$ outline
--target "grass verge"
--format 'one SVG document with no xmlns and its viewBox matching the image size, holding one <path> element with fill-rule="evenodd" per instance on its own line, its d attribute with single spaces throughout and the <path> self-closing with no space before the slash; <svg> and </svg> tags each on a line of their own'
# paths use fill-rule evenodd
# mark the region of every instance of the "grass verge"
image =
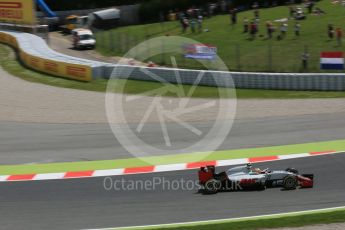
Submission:
<svg viewBox="0 0 345 230">
<path fill-rule="evenodd" d="M 207 230 L 211 229 L 218 230 L 246 230 L 267 229 L 287 227 L 301 227 L 311 225 L 325 224 L 338 223 L 345 223 L 345 208 L 336 208 L 332 209 L 320 211 L 312 211 L 298 212 L 278 215 L 274 215 L 265 217 L 259 217 L 251 218 L 251 217 L 240 219 L 217 221 L 211 221 L 211 223 L 203 222 L 190 224 L 172 225 L 150 227 L 126 228 L 127 229 L 140 229 L 151 230 L 155 229 L 178 230 Z M 120 228 L 113 228 L 116 229 L 122 229 Z"/>
<path fill-rule="evenodd" d="M 300 153 L 314 152 L 329 151 L 329 150 L 336 151 L 341 151 L 345 150 L 345 140 L 337 140 L 339 141 L 334 141 L 311 143 L 292 145 L 278 146 L 259 148 L 248 149 L 230 150 L 201 153 L 194 153 L 152 157 L 111 160 L 79 162 L 57 163 L 43 164 L 23 165 L 6 165 L 0 166 L 0 175 L 32 174 L 43 173 L 52 173 L 72 171 L 101 170 L 104 169 L 111 169 L 133 167 L 138 167 L 154 165 L 158 165 L 182 163 L 201 161 L 223 160 L 230 159 L 236 159 L 252 157 L 257 157 L 279 155 L 286 155 Z"/>
<path fill-rule="evenodd" d="M 15 57 L 13 50 L 6 45 L 0 44 L 0 63 L 3 68 L 12 75 L 19 77 L 27 81 L 45 84 L 58 87 L 92 91 L 101 92 L 105 92 L 108 81 L 104 79 L 95 80 L 91 82 L 82 82 L 70 80 L 44 74 L 28 69 L 21 65 Z M 345 92 L 332 92 L 310 91 L 297 91 L 275 90 L 262 90 L 240 89 L 236 89 L 237 98 L 241 99 L 242 98 L 250 99 L 254 98 L 259 99 L 293 99 L 316 98 L 345 98 Z M 123 93 L 132 94 L 145 94 L 145 92 L 162 87 L 161 83 L 130 80 L 126 82 Z M 229 90 L 224 88 L 219 90 L 213 87 L 199 86 L 194 92 L 193 97 L 206 98 L 214 98 L 218 96 L 222 90 Z M 113 90 L 116 92 L 125 84 L 125 80 L 117 80 L 118 88 Z M 185 93 L 190 90 L 191 86 L 187 85 L 183 86 Z M 170 92 L 165 95 L 168 96 L 176 96 L 176 94 Z"/>
<path fill-rule="evenodd" d="M 238 22 L 235 26 L 230 24 L 230 18 L 228 14 L 216 16 L 209 19 L 205 18 L 203 25 L 204 29 L 208 28 L 209 32 L 197 33 L 192 33 L 190 29 L 185 33 L 182 32 L 178 21 L 121 27 L 116 29 L 96 34 L 98 44 L 97 51 L 104 55 L 108 55 L 121 56 L 139 43 L 158 36 L 181 36 L 196 40 L 201 43 L 214 45 L 217 46 L 218 54 L 231 71 L 276 72 L 303 72 L 301 61 L 301 56 L 306 46 L 310 54 L 309 65 L 308 71 L 315 72 L 328 72 L 330 71 L 320 70 L 319 60 L 321 51 L 340 51 L 344 50 L 344 46 L 338 46 L 335 39 L 328 39 L 327 32 L 327 26 L 330 22 L 335 28 L 339 27 L 344 30 L 344 8 L 338 4 L 332 4 L 332 1 L 327 0 L 317 1 L 315 7 L 319 7 L 327 13 L 319 16 L 307 14 L 307 20 L 301 20 L 301 35 L 297 38 L 294 33 L 295 20 L 291 19 L 287 22 L 289 26 L 287 34 L 285 38 L 281 40 L 277 39 L 280 29 L 281 23 L 276 21 L 277 20 L 289 17 L 289 10 L 288 6 L 284 6 L 260 9 L 260 19 L 258 36 L 253 40 L 249 39 L 249 33 L 243 33 L 243 26 L 245 18 L 251 21 L 254 17 L 254 10 L 250 10 L 238 13 Z M 184 58 L 183 56 L 176 53 L 175 58 L 180 67 L 196 69 L 202 68 L 202 66 L 198 61 Z M 169 54 L 153 56 L 150 60 L 160 64 L 170 65 Z M 271 21 L 276 28 L 272 39 L 268 39 L 266 25 L 266 21 Z"/>
</svg>

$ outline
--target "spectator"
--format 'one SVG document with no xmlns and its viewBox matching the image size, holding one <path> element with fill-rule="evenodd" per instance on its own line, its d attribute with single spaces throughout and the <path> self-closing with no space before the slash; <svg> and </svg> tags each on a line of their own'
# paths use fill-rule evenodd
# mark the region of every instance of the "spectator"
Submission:
<svg viewBox="0 0 345 230">
<path fill-rule="evenodd" d="M 249 29 L 249 21 L 245 16 L 244 21 L 244 32 L 242 33 L 248 33 Z"/>
<path fill-rule="evenodd" d="M 193 33 L 197 32 L 196 31 L 195 26 L 196 28 L 196 23 L 197 23 L 195 19 L 196 18 L 192 18 L 190 21 L 191 31 Z"/>
<path fill-rule="evenodd" d="M 184 20 L 185 16 L 183 12 L 182 11 L 178 13 L 178 18 L 181 26 L 181 30 L 184 31 Z"/>
<path fill-rule="evenodd" d="M 260 14 L 259 9 L 255 9 L 254 12 L 254 17 L 255 19 L 259 19 L 260 18 Z"/>
<path fill-rule="evenodd" d="M 296 10 L 294 18 L 297 20 L 302 20 L 306 19 L 305 13 L 304 12 L 302 8 L 296 8 Z"/>
<path fill-rule="evenodd" d="M 183 22 L 183 21 L 185 17 L 184 13 L 181 11 L 180 13 L 179 11 L 178 17 L 181 24 L 182 26 Z"/>
<path fill-rule="evenodd" d="M 222 12 L 225 13 L 227 9 L 227 5 L 226 1 L 222 0 L 224 1 L 221 1 L 220 6 Z"/>
<path fill-rule="evenodd" d="M 214 4 L 209 4 L 208 7 L 208 17 L 212 17 L 214 13 L 215 7 L 216 9 L 216 5 Z"/>
<path fill-rule="evenodd" d="M 160 23 L 164 23 L 165 19 L 164 13 L 162 10 L 159 15 L 160 21 Z"/>
<path fill-rule="evenodd" d="M 251 39 L 254 40 L 257 32 L 257 25 L 253 20 L 250 25 L 250 31 Z"/>
<path fill-rule="evenodd" d="M 342 40 L 343 32 L 341 28 L 337 28 L 336 31 L 336 35 L 338 46 L 341 46 L 342 44 Z"/>
<path fill-rule="evenodd" d="M 308 9 L 308 13 L 311 14 L 312 14 L 314 5 L 315 5 L 313 0 L 309 0 L 309 2 L 308 0 L 306 5 Z"/>
<path fill-rule="evenodd" d="M 238 9 L 234 8 L 230 10 L 230 14 L 231 20 L 232 25 L 235 25 L 237 22 L 237 10 Z"/>
<path fill-rule="evenodd" d="M 299 22 L 296 22 L 294 29 L 295 31 L 295 36 L 298 37 L 300 36 L 300 32 L 301 26 Z"/>
<path fill-rule="evenodd" d="M 271 39 L 272 39 L 273 29 L 274 31 L 273 26 L 273 25 L 269 20 L 266 24 L 268 38 Z"/>
<path fill-rule="evenodd" d="M 302 54 L 302 58 L 301 56 L 302 62 L 302 66 L 304 71 L 308 69 L 308 63 L 310 55 L 309 55 L 308 51 L 305 50 Z"/>
<path fill-rule="evenodd" d="M 203 21 L 203 17 L 201 13 L 200 15 L 199 13 L 197 22 L 198 24 L 198 30 L 200 34 L 202 31 L 203 25 L 202 27 Z"/>
<path fill-rule="evenodd" d="M 290 18 L 294 18 L 296 10 L 295 11 L 295 7 L 291 6 L 289 8 Z"/>
<path fill-rule="evenodd" d="M 313 9 L 313 14 L 317 16 L 320 16 L 326 14 L 326 12 L 320 8 L 318 7 L 316 7 L 314 11 Z"/>
<path fill-rule="evenodd" d="M 168 16 L 168 20 L 171 21 L 175 21 L 176 19 L 176 14 L 171 10 L 170 9 Z"/>
<path fill-rule="evenodd" d="M 333 40 L 334 34 L 334 28 L 332 24 L 329 24 L 328 27 L 328 36 L 330 40 Z"/>
<path fill-rule="evenodd" d="M 193 8 L 189 8 L 187 11 L 187 16 L 188 18 L 192 18 L 193 17 L 194 9 Z"/>
<path fill-rule="evenodd" d="M 286 34 L 288 30 L 288 24 L 286 23 L 282 23 L 280 29 L 281 34 L 281 38 L 284 39 L 286 36 Z"/>
<path fill-rule="evenodd" d="M 183 21 L 183 33 L 185 33 L 189 25 L 188 19 L 186 18 L 184 18 Z"/>
</svg>

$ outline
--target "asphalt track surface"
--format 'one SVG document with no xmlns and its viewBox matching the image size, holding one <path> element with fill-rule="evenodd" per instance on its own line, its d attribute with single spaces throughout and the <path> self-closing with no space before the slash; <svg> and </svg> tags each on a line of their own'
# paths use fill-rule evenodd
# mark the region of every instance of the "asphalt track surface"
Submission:
<svg viewBox="0 0 345 230">
<path fill-rule="evenodd" d="M 0 122 L 0 160 L 1 164 L 17 164 L 78 161 L 101 160 L 131 157 L 115 138 L 107 124 L 46 124 L 34 123 Z M 218 148 L 222 150 L 261 147 L 277 145 L 293 144 L 342 139 L 344 138 L 345 128 L 345 113 L 335 113 L 333 114 L 325 114 L 292 116 L 259 118 L 255 119 L 235 120 L 233 128 L 223 144 Z M 168 126 L 169 133 L 174 141 L 172 143 L 174 148 L 181 148 L 197 140 L 189 131 L 176 124 Z M 157 124 L 150 124 L 144 128 L 141 137 L 145 142 L 155 147 L 164 149 L 164 142 L 162 135 L 161 127 Z M 202 130 L 207 131 L 213 123 L 195 123 L 194 125 Z"/>
<path fill-rule="evenodd" d="M 332 155 L 273 162 L 259 164 L 261 168 L 284 169 L 289 166 L 295 167 L 306 173 L 314 173 L 316 177 L 315 188 L 292 191 L 282 191 L 275 189 L 257 192 L 228 192 L 207 196 L 196 193 L 197 189 L 189 190 L 166 190 L 159 186 L 156 190 L 106 191 L 103 187 L 104 178 L 79 179 L 47 181 L 0 183 L 0 229 L 79 229 L 168 223 L 249 216 L 341 206 L 345 205 L 345 186 L 344 182 L 345 154 Z M 0 164 L 18 164 L 40 162 L 56 162 L 110 159 L 130 157 L 113 136 L 107 124 L 48 124 L 9 122 L 0 122 Z M 345 118 L 344 113 L 274 117 L 240 120 L 235 121 L 233 129 L 220 149 L 236 149 L 343 139 Z M 137 181 L 152 180 L 153 176 L 167 181 L 182 180 L 196 180 L 196 170 L 154 174 L 131 175 L 122 177 L 112 177 L 113 181 L 123 179 Z M 157 147 L 163 147 L 161 133 L 157 124 L 149 124 L 142 138 L 148 143 Z M 169 127 L 176 137 L 174 145 L 178 149 L 193 141 L 195 137 L 187 133 L 180 133 L 180 127 L 173 125 Z M 212 123 L 194 123 L 198 128 L 207 130 Z"/>
<path fill-rule="evenodd" d="M 186 190 L 179 189 L 175 190 L 156 185 L 156 189 L 152 190 L 139 189 L 131 191 L 121 190 L 105 190 L 103 186 L 104 178 L 76 179 L 35 182 L 20 182 L 0 183 L 0 221 L 2 229 L 74 229 L 97 228 L 125 226 L 159 224 L 177 222 L 205 220 L 249 216 L 332 207 L 345 205 L 345 176 L 344 172 L 345 162 L 345 153 L 321 156 L 256 164 L 262 168 L 281 169 L 291 166 L 298 168 L 301 173 L 315 173 L 315 187 L 311 189 L 299 189 L 292 191 L 283 191 L 279 188 L 269 189 L 264 191 L 230 192 L 224 192 L 213 195 L 203 195 L 197 193 L 197 188 Z M 145 174 L 113 177 L 107 182 L 110 187 L 110 180 L 127 180 L 124 184 L 128 186 L 130 180 L 137 181 L 153 180 L 153 176 L 165 181 L 196 180 L 196 170 L 181 171 L 156 174 Z"/>
</svg>

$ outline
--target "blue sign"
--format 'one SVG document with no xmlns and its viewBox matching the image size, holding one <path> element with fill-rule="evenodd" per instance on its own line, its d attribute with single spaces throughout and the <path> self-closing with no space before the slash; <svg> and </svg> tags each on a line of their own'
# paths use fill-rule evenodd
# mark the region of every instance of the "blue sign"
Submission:
<svg viewBox="0 0 345 230">
<path fill-rule="evenodd" d="M 215 60 L 217 55 L 217 48 L 214 46 L 202 44 L 189 44 L 184 46 L 185 58 L 197 59 L 206 60 Z"/>
</svg>

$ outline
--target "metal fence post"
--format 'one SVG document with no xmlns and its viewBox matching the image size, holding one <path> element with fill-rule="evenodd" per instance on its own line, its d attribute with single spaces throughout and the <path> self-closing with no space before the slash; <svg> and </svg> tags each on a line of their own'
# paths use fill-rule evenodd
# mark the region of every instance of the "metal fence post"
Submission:
<svg viewBox="0 0 345 230">
<path fill-rule="evenodd" d="M 238 43 L 237 45 L 236 43 L 235 48 L 236 62 L 238 71 L 241 71 L 241 67 L 240 54 L 241 56 L 240 51 L 240 47 Z"/>
<path fill-rule="evenodd" d="M 108 33 L 109 44 L 109 48 L 112 53 L 114 51 L 113 36 L 112 32 L 110 30 Z"/>
<path fill-rule="evenodd" d="M 101 34 L 101 40 L 102 48 L 106 48 L 105 43 L 105 39 L 106 35 L 104 31 L 102 31 Z"/>
<path fill-rule="evenodd" d="M 126 33 L 125 40 L 126 44 L 126 48 L 125 52 L 129 52 L 128 51 L 130 48 L 130 43 L 129 38 L 130 40 L 130 35 Z"/>
<path fill-rule="evenodd" d="M 121 33 L 119 32 L 116 33 L 117 41 L 116 47 L 117 46 L 116 48 L 118 53 L 121 53 Z"/>
<path fill-rule="evenodd" d="M 268 45 L 268 71 L 272 72 L 270 71 L 272 71 L 272 45 L 270 42 Z"/>
<path fill-rule="evenodd" d="M 138 55 L 138 46 L 137 48 L 138 44 L 138 36 L 137 35 L 133 37 L 134 45 L 134 51 L 133 49 L 134 55 L 134 59 L 136 59 Z"/>
<path fill-rule="evenodd" d="M 161 57 L 162 59 L 161 62 L 163 66 L 165 63 L 165 50 L 164 37 L 162 37 L 161 42 Z"/>
<path fill-rule="evenodd" d="M 307 63 L 307 68 L 310 69 L 310 56 L 309 49 L 308 45 L 305 45 L 304 48 L 304 54 L 308 54 Z M 319 69 L 321 69 L 320 65 L 319 64 Z"/>
<path fill-rule="evenodd" d="M 121 53 L 124 53 L 125 51 L 125 41 L 124 43 L 125 38 L 125 34 L 121 33 L 121 45 L 120 43 L 121 49 Z"/>
<path fill-rule="evenodd" d="M 135 35 L 132 35 L 130 41 L 130 49 L 131 49 L 135 48 Z"/>
</svg>

